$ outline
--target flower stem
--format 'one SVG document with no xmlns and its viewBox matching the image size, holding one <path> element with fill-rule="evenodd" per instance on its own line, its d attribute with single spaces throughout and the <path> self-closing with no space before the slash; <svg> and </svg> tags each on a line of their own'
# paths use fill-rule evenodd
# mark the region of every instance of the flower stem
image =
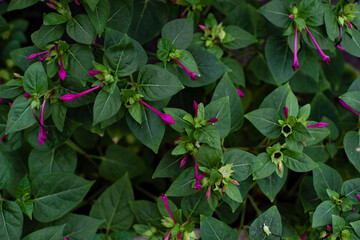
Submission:
<svg viewBox="0 0 360 240">
<path fill-rule="evenodd" d="M 257 205 L 254 200 L 251 196 L 251 195 L 248 194 L 247 196 L 251 204 L 257 213 L 258 216 L 262 214 L 262 212 L 257 206 Z"/>
</svg>

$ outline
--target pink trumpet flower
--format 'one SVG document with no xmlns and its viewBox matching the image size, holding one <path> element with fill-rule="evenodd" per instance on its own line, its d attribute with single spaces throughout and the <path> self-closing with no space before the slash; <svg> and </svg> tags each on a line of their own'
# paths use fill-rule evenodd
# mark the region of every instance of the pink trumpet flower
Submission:
<svg viewBox="0 0 360 240">
<path fill-rule="evenodd" d="M 162 121 L 166 124 L 175 124 L 175 123 L 172 117 L 171 116 L 171 115 L 164 113 L 162 113 L 157 110 L 146 103 L 140 99 L 139 100 L 140 104 L 141 103 L 152 111 L 162 119 Z"/>
<path fill-rule="evenodd" d="M 359 113 L 358 113 L 354 110 L 347 104 L 342 100 L 340 98 L 339 101 L 342 107 L 348 110 L 354 114 L 358 116 L 359 116 Z"/>
<path fill-rule="evenodd" d="M 284 106 L 284 110 L 285 118 L 287 119 L 288 118 L 288 114 L 289 110 L 286 106 Z"/>
<path fill-rule="evenodd" d="M 60 97 L 60 100 L 69 102 L 72 101 L 76 100 L 76 99 L 81 97 L 99 88 L 103 87 L 103 85 L 99 85 L 97 86 L 82 92 L 75 94 L 66 94 Z"/>
<path fill-rule="evenodd" d="M 240 97 L 245 97 L 245 95 L 240 89 L 236 89 L 237 92 Z"/>
<path fill-rule="evenodd" d="M 297 27 L 295 27 L 295 32 L 294 47 L 294 51 L 293 66 L 292 64 L 293 71 L 296 71 L 299 67 L 300 69 L 299 61 L 298 63 L 297 48 Z"/>
<path fill-rule="evenodd" d="M 91 70 L 87 72 L 89 73 L 88 74 L 92 76 L 96 76 L 98 74 L 103 74 L 103 72 L 101 71 Z"/>
<path fill-rule="evenodd" d="M 196 73 L 193 72 L 186 68 L 178 59 L 174 57 L 174 59 L 187 73 L 192 80 L 196 80 L 196 75 L 197 77 Z"/>
<path fill-rule="evenodd" d="M 325 63 L 329 64 L 330 60 L 331 61 L 330 57 L 323 53 L 322 49 L 320 47 L 311 33 L 307 27 L 305 25 L 305 29 L 311 38 L 320 54 L 322 59 Z"/>
<path fill-rule="evenodd" d="M 315 124 L 305 126 L 308 128 L 322 128 L 330 124 L 325 122 L 324 122 L 320 122 Z"/>
<path fill-rule="evenodd" d="M 60 78 L 63 80 L 65 80 L 66 76 L 66 72 L 63 65 L 62 55 L 61 54 L 59 55 L 60 63 L 59 73 L 58 73 Z"/>
</svg>

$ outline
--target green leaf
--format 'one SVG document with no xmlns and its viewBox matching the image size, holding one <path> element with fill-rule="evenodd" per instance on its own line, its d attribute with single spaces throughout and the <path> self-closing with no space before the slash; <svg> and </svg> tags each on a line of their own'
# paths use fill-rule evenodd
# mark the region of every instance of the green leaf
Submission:
<svg viewBox="0 0 360 240">
<path fill-rule="evenodd" d="M 344 228 L 346 224 L 346 220 L 341 217 L 333 214 L 332 217 L 332 222 L 333 234 L 336 236 L 340 235 L 340 233 Z"/>
<path fill-rule="evenodd" d="M 220 138 L 219 131 L 214 126 L 210 125 L 207 125 L 199 129 L 196 129 L 194 133 L 194 138 L 197 140 L 202 143 L 206 143 L 210 146 L 214 148 L 219 149 L 221 148 Z"/>
<path fill-rule="evenodd" d="M 228 96 L 213 101 L 205 107 L 205 119 L 207 120 L 213 118 L 217 118 L 218 120 L 217 122 L 213 124 L 218 130 L 221 138 L 224 138 L 229 134 L 231 126 L 231 122 L 230 105 L 229 98 Z"/>
<path fill-rule="evenodd" d="M 252 154 L 248 152 L 236 149 L 232 149 L 234 150 L 227 151 L 224 155 L 224 164 L 233 164 L 232 169 L 234 171 L 231 176 L 235 180 L 239 182 L 241 182 L 245 180 L 251 175 L 252 171 L 252 164 L 255 160 L 256 158 L 257 157 Z"/>
<path fill-rule="evenodd" d="M 290 9 L 291 5 L 291 1 L 285 0 L 286 1 L 280 0 L 274 0 L 269 2 L 265 5 L 259 9 L 259 12 L 272 23 L 278 27 L 283 28 L 287 28 L 291 21 L 289 17 Z"/>
<path fill-rule="evenodd" d="M 296 172 L 305 172 L 313 170 L 317 165 L 310 157 L 303 153 L 290 150 L 284 150 L 283 153 L 285 157 L 284 158 L 285 164 L 292 170 Z"/>
<path fill-rule="evenodd" d="M 111 94 L 104 89 L 103 89 L 99 92 L 95 100 L 93 108 L 93 125 L 95 125 L 100 122 L 108 119 L 115 115 L 119 110 L 121 106 L 121 97 L 119 87 L 115 86 L 114 90 Z"/>
<path fill-rule="evenodd" d="M 235 40 L 229 42 L 223 43 L 222 44 L 225 48 L 232 49 L 232 50 L 236 49 L 240 49 L 248 46 L 252 44 L 257 42 L 257 39 L 251 34 L 241 28 L 237 26 L 231 25 L 232 26 L 228 26 L 223 30 L 227 33 L 225 34 L 230 34 L 231 36 L 235 38 Z"/>
<path fill-rule="evenodd" d="M 250 227 L 249 234 L 251 239 L 278 239 L 278 237 L 273 235 L 267 235 L 264 230 L 264 225 L 268 227 L 269 231 L 273 234 L 280 236 L 282 236 L 282 228 L 281 217 L 279 212 L 276 206 L 273 206 L 270 208 L 258 217 L 255 220 L 251 225 Z"/>
<path fill-rule="evenodd" d="M 1 204 L 0 215 L 1 213 L 0 224 L 0 238 L 6 240 L 20 240 L 21 236 L 22 236 L 23 226 L 23 215 L 19 206 L 14 202 L 10 201 L 4 202 L 2 200 Z"/>
<path fill-rule="evenodd" d="M 37 52 L 41 52 L 41 50 L 34 46 L 28 46 L 30 47 L 18 48 L 10 52 L 11 59 L 13 60 L 20 69 L 24 71 L 33 63 L 37 61 L 36 59 L 29 60 L 25 59 L 32 54 Z"/>
<path fill-rule="evenodd" d="M 105 28 L 109 18 L 110 14 L 110 6 L 108 0 L 103 0 L 105 1 L 99 1 L 99 2 L 95 7 L 91 7 L 91 5 L 85 5 L 86 10 L 89 18 L 95 28 L 98 35 L 101 36 Z"/>
<path fill-rule="evenodd" d="M 144 96 L 144 99 L 150 101 L 156 101 L 164 99 L 172 96 L 176 94 L 176 93 L 184 88 L 183 86 L 177 77 L 164 69 L 155 65 L 144 65 L 140 70 L 137 81 L 138 85 L 139 93 Z"/>
<path fill-rule="evenodd" d="M 109 0 L 110 8 L 110 15 L 108 19 L 107 27 L 108 27 L 121 32 L 127 32 L 131 22 L 130 20 L 132 16 L 133 12 L 133 0 Z"/>
<path fill-rule="evenodd" d="M 326 189 L 329 189 L 334 191 L 340 194 L 340 190 L 343 183 L 342 179 L 340 175 L 337 171 L 323 163 L 318 162 L 318 167 L 316 167 L 313 171 L 313 180 L 315 191 L 322 201 L 329 199 L 328 195 L 327 194 Z"/>
<path fill-rule="evenodd" d="M 265 136 L 269 138 L 274 139 L 280 136 L 281 132 L 281 127 L 278 122 L 280 118 L 280 116 L 276 110 L 271 108 L 263 108 L 252 111 L 244 116 L 256 127 L 256 129 L 259 131 Z"/>
<path fill-rule="evenodd" d="M 167 23 L 162 29 L 161 33 L 161 37 L 170 39 L 172 44 L 180 49 L 186 49 L 190 44 L 192 40 L 193 36 L 193 26 L 191 22 L 188 18 L 184 18 L 180 19 L 176 19 Z"/>
<path fill-rule="evenodd" d="M 324 20 L 327 34 L 330 40 L 334 41 L 338 36 L 339 38 L 340 32 L 339 27 L 336 15 L 332 10 L 331 8 L 325 8 L 324 15 Z"/>
<path fill-rule="evenodd" d="M 321 26 L 322 27 L 310 27 L 310 25 L 308 25 L 308 28 L 311 33 L 322 50 L 326 50 L 328 49 L 333 50 L 334 48 L 334 43 L 328 39 L 326 32 L 325 27 Z M 310 36 L 306 33 L 307 34 L 303 35 L 304 42 L 310 47 L 314 49 L 316 49 L 316 47 L 312 40 Z M 344 39 L 344 37 L 342 42 L 343 44 Z"/>
<path fill-rule="evenodd" d="M 276 196 L 280 190 L 281 190 L 285 183 L 287 178 L 288 171 L 286 167 L 284 167 L 283 170 L 284 174 L 282 178 L 280 178 L 276 172 L 274 172 L 269 176 L 268 177 L 256 180 L 262 192 L 268 197 L 271 202 L 273 202 Z"/>
<path fill-rule="evenodd" d="M 105 220 L 105 223 L 100 227 L 108 230 L 125 230 L 129 229 L 133 222 L 133 216 L 130 210 L 129 201 L 134 200 L 134 194 L 132 188 L 131 183 L 127 174 L 126 174 L 103 192 L 96 202 L 92 207 L 90 212 L 90 216 L 99 219 Z"/>
<path fill-rule="evenodd" d="M 127 33 L 136 40 L 143 44 L 151 40 L 159 34 L 162 27 L 166 22 L 168 18 L 168 12 L 166 3 L 159 0 L 134 0 L 133 9 L 133 13 L 131 22 L 130 27 Z M 125 20 L 128 21 L 128 19 Z"/>
<path fill-rule="evenodd" d="M 196 156 L 197 164 L 200 166 L 210 169 L 217 166 L 216 165 L 222 160 L 223 156 L 222 150 L 213 148 L 208 146 L 207 144 L 203 144 L 199 149 Z"/>
<path fill-rule="evenodd" d="M 69 52 L 69 56 L 67 73 L 71 76 L 79 80 L 85 81 L 89 81 L 93 79 L 92 78 L 88 73 L 89 70 L 93 69 L 93 64 L 91 63 L 95 60 L 92 50 L 87 46 L 79 44 L 75 44 L 73 45 L 72 45 L 68 52 Z"/>
<path fill-rule="evenodd" d="M 36 121 L 36 119 L 35 119 L 31 108 L 30 103 L 26 98 L 22 96 L 18 96 L 13 103 L 8 116 L 8 119 L 5 132 L 8 133 L 19 131 L 27 128 L 33 125 Z"/>
<path fill-rule="evenodd" d="M 56 25 L 64 23 L 68 21 L 70 19 L 67 17 L 54 12 L 53 12 L 46 14 L 44 17 L 43 24 L 46 25 Z"/>
<path fill-rule="evenodd" d="M 172 197 L 180 197 L 191 195 L 197 193 L 197 192 L 192 186 L 195 181 L 195 170 L 192 166 L 191 168 L 188 168 L 181 173 L 172 184 L 169 188 L 166 193 L 167 196 Z"/>
<path fill-rule="evenodd" d="M 277 166 L 272 162 L 271 157 L 269 154 L 265 153 L 262 153 L 257 156 L 257 160 L 255 161 L 259 162 L 261 168 L 253 169 L 253 179 L 259 179 L 264 178 L 269 176 L 276 170 Z"/>
<path fill-rule="evenodd" d="M 220 99 L 224 97 L 229 97 L 230 108 L 231 118 L 231 133 L 240 129 L 243 123 L 243 108 L 241 100 L 237 92 L 235 87 L 229 78 L 225 77 L 223 77 L 223 78 L 216 87 L 211 101 L 214 101 Z"/>
<path fill-rule="evenodd" d="M 0 190 L 5 188 L 12 182 L 14 175 L 14 170 L 12 165 L 8 158 L 4 153 L 0 151 Z"/>
<path fill-rule="evenodd" d="M 137 223 L 144 224 L 149 224 L 161 227 L 162 226 L 159 222 L 159 220 L 163 218 L 162 217 L 159 211 L 156 203 L 151 202 L 143 200 L 140 200 L 136 201 L 132 201 L 130 202 L 130 206 L 131 210 L 137 221 Z"/>
<path fill-rule="evenodd" d="M 136 138 L 143 144 L 151 149 L 156 153 L 157 153 L 163 137 L 165 132 L 165 125 L 160 118 L 154 113 L 151 110 L 143 108 L 142 115 L 142 123 L 140 124 L 135 121 L 128 113 L 126 116 L 126 121 L 130 129 Z"/>
<path fill-rule="evenodd" d="M 66 25 L 66 31 L 69 36 L 74 40 L 79 43 L 88 44 L 88 45 L 92 43 L 96 35 L 96 31 L 88 16 L 84 14 L 79 14 L 70 20 Z"/>
<path fill-rule="evenodd" d="M 164 112 L 167 114 L 171 115 L 171 116 L 174 120 L 175 124 L 170 125 L 171 128 L 178 132 L 185 132 L 186 127 L 187 128 L 191 129 L 192 127 L 192 126 L 189 122 L 184 120 L 183 118 L 187 113 L 187 112 L 181 109 L 177 108 L 164 108 Z"/>
<path fill-rule="evenodd" d="M 341 45 L 346 51 L 347 52 L 354 56 L 359 57 L 360 57 L 360 33 L 356 30 L 352 30 L 351 32 L 352 36 L 351 36 L 347 33 L 344 34 L 341 43 Z"/>
<path fill-rule="evenodd" d="M 226 190 L 226 195 L 231 199 L 237 202 L 243 202 L 243 199 L 241 195 L 240 191 L 237 186 L 232 183 L 230 183 L 229 182 L 228 187 Z"/>
<path fill-rule="evenodd" d="M 342 97 L 339 97 L 354 110 L 357 112 L 360 112 L 360 106 L 359 108 L 360 100 L 360 91 L 350 91 L 340 96 Z"/>
<path fill-rule="evenodd" d="M 11 11 L 15 10 L 22 9 L 29 7 L 35 4 L 41 0 L 11 0 L 11 1 L 7 9 L 7 11 Z"/>
<path fill-rule="evenodd" d="M 44 93 L 48 90 L 48 82 L 46 73 L 43 67 L 41 62 L 37 62 L 33 64 L 26 70 L 23 81 L 24 89 L 27 93 L 32 94 L 36 94 L 40 95 Z"/>
<path fill-rule="evenodd" d="M 332 223 L 332 214 L 338 215 L 340 214 L 340 210 L 336 207 L 335 203 L 332 202 L 328 200 L 323 202 L 316 208 L 316 209 L 313 215 L 312 220 L 312 226 L 313 228 L 327 225 Z"/>
<path fill-rule="evenodd" d="M 69 214 L 64 217 L 52 223 L 52 225 L 61 225 L 66 224 L 64 231 L 64 237 L 66 237 L 70 239 L 79 240 L 86 240 L 93 239 L 97 231 L 97 230 L 103 221 L 83 215 L 73 214 Z"/>
<path fill-rule="evenodd" d="M 65 225 L 59 225 L 61 226 L 57 226 L 47 227 L 40 230 L 38 230 L 29 234 L 22 239 L 23 240 L 63 240 L 64 238 L 63 232 L 65 227 Z"/>
<path fill-rule="evenodd" d="M 304 209 L 304 212 L 312 211 L 316 209 L 316 208 L 321 202 L 320 198 L 317 195 L 314 188 L 313 182 L 313 178 L 309 176 L 305 176 L 300 185 L 299 196 Z"/>
<path fill-rule="evenodd" d="M 299 122 L 292 128 L 293 133 L 288 137 L 292 140 L 298 142 L 311 141 L 316 139 L 312 137 L 312 136 L 309 129 L 303 124 L 304 123 Z"/>
<path fill-rule="evenodd" d="M 90 9 L 94 11 L 96 7 L 97 5 L 98 7 L 98 4 L 99 0 L 84 0 L 86 3 L 90 8 Z"/>
<path fill-rule="evenodd" d="M 65 118 L 66 118 L 67 108 L 61 101 L 52 104 L 52 119 L 55 125 L 60 132 L 62 132 L 64 128 Z"/>
<path fill-rule="evenodd" d="M 45 48 L 47 44 L 55 40 L 59 40 L 62 36 L 65 30 L 65 24 L 61 24 L 57 25 L 51 25 L 45 26 L 47 25 L 42 25 L 40 29 L 36 31 L 31 34 L 31 39 L 35 46 L 41 49 Z"/>
<path fill-rule="evenodd" d="M 32 182 L 33 196 L 34 194 L 34 218 L 41 222 L 50 222 L 60 218 L 75 207 L 82 201 L 94 182 L 85 180 L 85 179 L 69 173 L 53 173 L 49 174 L 43 174 L 36 177 Z"/>
<path fill-rule="evenodd" d="M 181 204 L 181 209 L 183 213 L 187 218 L 188 219 L 192 219 L 196 222 L 198 222 L 197 218 L 201 216 L 199 215 L 211 216 L 213 212 L 213 211 L 210 207 L 206 198 L 206 191 L 207 190 L 203 189 L 194 194 L 189 196 L 186 196 L 182 199 Z"/>
<path fill-rule="evenodd" d="M 360 220 L 356 221 L 350 223 L 351 226 L 355 231 L 358 236 L 360 235 Z"/>
<path fill-rule="evenodd" d="M 194 58 L 200 73 L 200 77 L 197 77 L 196 81 L 192 80 L 185 71 L 178 67 L 178 71 L 180 75 L 180 79 L 185 86 L 192 87 L 196 87 L 205 86 L 219 79 L 225 71 L 226 69 L 224 64 L 212 54 L 205 50 L 200 47 L 189 47 L 188 50 Z"/>
<path fill-rule="evenodd" d="M 172 51 L 174 47 L 172 44 L 170 39 L 165 38 L 161 38 L 158 40 L 157 47 L 158 48 L 156 53 L 159 60 L 164 61 L 162 62 L 167 62 L 170 56 L 169 56 Z"/>
<path fill-rule="evenodd" d="M 359 202 L 358 198 L 357 197 L 360 193 L 360 178 L 353 178 L 355 179 L 351 179 L 344 182 L 341 188 L 341 195 L 349 199 L 350 199 L 353 204 L 358 204 Z"/>
<path fill-rule="evenodd" d="M 175 156 L 171 154 L 171 151 L 168 151 L 162 158 L 158 164 L 157 167 L 154 172 L 152 177 L 155 178 L 165 178 L 174 177 L 178 175 L 182 170 L 180 167 L 180 163 L 184 156 Z"/>
<path fill-rule="evenodd" d="M 119 145 L 110 145 L 106 150 L 105 157 L 101 163 L 99 170 L 101 176 L 111 181 L 116 181 L 121 177 L 127 172 L 130 178 L 137 176 L 143 173 L 147 169 L 142 159 L 126 148 Z"/>
<path fill-rule="evenodd" d="M 238 236 L 236 232 L 226 224 L 225 223 L 214 218 L 210 216 L 206 216 L 202 215 L 200 217 L 200 224 L 201 236 L 203 239 L 212 240 L 219 240 L 223 239 L 232 240 L 237 240 Z"/>
<path fill-rule="evenodd" d="M 285 106 L 289 109 L 288 115 L 296 117 L 297 116 L 299 111 L 299 107 L 296 96 L 292 92 L 290 87 L 288 83 L 284 85 L 277 88 L 264 98 L 264 99 L 260 105 L 260 108 L 272 108 L 276 110 L 281 116 L 285 116 L 284 113 L 284 106 Z"/>
<path fill-rule="evenodd" d="M 137 70 L 138 62 L 138 57 L 133 41 L 125 34 L 120 43 L 111 46 L 105 49 L 104 59 L 105 65 L 107 65 L 120 77 L 129 75 Z"/>
<path fill-rule="evenodd" d="M 30 178 L 33 179 L 38 176 L 42 174 L 61 173 L 74 173 L 76 168 L 77 162 L 77 156 L 75 151 L 65 144 L 61 146 L 47 151 L 41 151 L 34 148 L 30 153 L 28 162 L 30 174 Z"/>
<path fill-rule="evenodd" d="M 222 59 L 222 61 L 226 66 L 226 67 L 230 69 L 230 72 L 224 73 L 227 74 L 231 81 L 235 84 L 241 85 L 241 86 L 245 87 L 245 76 L 244 71 L 241 64 L 236 60 L 231 58 L 226 58 Z"/>
<path fill-rule="evenodd" d="M 330 132 L 328 128 L 326 127 L 322 127 L 324 128 L 307 128 L 308 131 L 313 139 L 314 140 L 305 140 L 306 144 L 306 146 L 311 146 L 321 142 L 322 141 L 328 136 L 329 136 Z M 310 121 L 306 124 L 309 125 L 314 124 L 317 122 Z M 332 124 L 333 124 L 333 122 L 329 123 Z M 334 127 L 336 127 L 335 124 Z"/>
<path fill-rule="evenodd" d="M 269 69 L 277 85 L 279 85 L 289 80 L 295 73 L 292 68 L 293 57 L 286 40 L 275 36 L 270 36 L 267 41 L 265 48 L 265 55 Z"/>
</svg>

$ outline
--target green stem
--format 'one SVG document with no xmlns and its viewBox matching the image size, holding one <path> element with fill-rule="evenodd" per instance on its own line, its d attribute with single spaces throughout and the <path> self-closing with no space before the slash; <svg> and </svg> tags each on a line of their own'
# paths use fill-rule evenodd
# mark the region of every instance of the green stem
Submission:
<svg viewBox="0 0 360 240">
<path fill-rule="evenodd" d="M 104 160 L 104 158 L 99 156 L 91 155 L 89 155 L 83 150 L 72 141 L 69 138 L 65 143 L 71 148 L 77 152 L 81 154 L 86 157 L 93 166 L 97 168 L 99 167 L 97 163 L 92 160 L 92 158 L 94 158 Z"/>
<path fill-rule="evenodd" d="M 248 194 L 247 196 L 251 204 L 257 213 L 257 215 L 261 215 L 262 213 L 262 212 L 257 206 L 257 205 L 251 196 Z"/>
<path fill-rule="evenodd" d="M 136 185 L 135 188 L 139 191 L 147 196 L 156 202 L 158 198 L 158 197 L 153 194 L 150 192 L 144 189 L 138 185 Z"/>
</svg>

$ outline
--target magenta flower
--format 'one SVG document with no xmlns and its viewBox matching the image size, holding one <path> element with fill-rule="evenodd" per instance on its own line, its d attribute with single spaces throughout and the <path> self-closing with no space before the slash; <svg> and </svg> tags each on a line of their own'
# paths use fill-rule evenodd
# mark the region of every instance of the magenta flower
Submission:
<svg viewBox="0 0 360 240">
<path fill-rule="evenodd" d="M 77 5 L 80 5 L 80 1 L 78 0 L 74 0 Z"/>
<path fill-rule="evenodd" d="M 24 93 L 23 96 L 28 99 L 31 97 L 32 97 L 32 95 L 28 93 Z"/>
<path fill-rule="evenodd" d="M 98 74 L 103 74 L 103 72 L 101 71 L 91 70 L 87 72 L 89 73 L 88 74 L 92 76 L 96 76 Z"/>
<path fill-rule="evenodd" d="M 171 231 L 169 231 L 164 238 L 164 240 L 169 240 L 171 235 Z"/>
<path fill-rule="evenodd" d="M 171 115 L 164 113 L 162 113 L 157 110 L 146 103 L 140 99 L 139 98 L 139 102 L 143 104 L 143 105 L 147 107 L 162 119 L 162 121 L 166 124 L 175 124 L 175 123 L 172 117 L 171 116 Z"/>
<path fill-rule="evenodd" d="M 289 17 L 289 18 L 294 19 L 295 15 L 294 17 L 294 14 L 290 14 Z"/>
<path fill-rule="evenodd" d="M 332 227 L 330 225 L 326 225 L 328 226 L 326 227 L 328 231 L 331 231 Z"/>
<path fill-rule="evenodd" d="M 324 122 L 320 122 L 315 124 L 305 126 L 308 128 L 322 128 L 330 124 L 325 122 Z"/>
<path fill-rule="evenodd" d="M 237 92 L 240 97 L 245 97 L 245 95 L 240 89 L 236 89 Z"/>
<path fill-rule="evenodd" d="M 195 169 L 195 180 L 196 182 L 194 188 L 197 192 L 198 191 L 202 188 L 201 181 L 203 177 L 203 176 L 207 175 L 205 174 L 202 175 L 198 173 L 198 167 L 196 159 L 196 155 L 194 155 Z"/>
<path fill-rule="evenodd" d="M 212 118 L 206 121 L 209 123 L 216 123 L 218 120 L 218 118 Z"/>
<path fill-rule="evenodd" d="M 351 29 L 353 29 L 353 26 L 351 22 L 347 21 L 346 22 L 347 26 Z"/>
<path fill-rule="evenodd" d="M 293 66 L 292 64 L 293 71 L 296 71 L 299 67 L 300 69 L 299 61 L 298 63 L 297 48 L 297 27 L 295 27 L 295 32 L 294 47 L 294 51 Z"/>
<path fill-rule="evenodd" d="M 58 73 L 60 78 L 63 80 L 65 80 L 66 76 L 66 73 L 64 68 L 63 65 L 62 55 L 61 54 L 59 55 L 60 63 L 59 73 Z"/>
<path fill-rule="evenodd" d="M 181 140 L 181 138 L 177 138 L 173 140 L 170 144 L 171 147 L 173 147 L 174 143 Z"/>
<path fill-rule="evenodd" d="M 358 116 L 359 116 L 359 113 L 358 113 L 354 110 L 342 100 L 340 98 L 339 101 L 342 107 L 348 110 L 354 114 Z"/>
<path fill-rule="evenodd" d="M 306 231 L 305 231 L 302 236 L 301 239 L 301 240 L 305 240 L 306 238 L 306 236 L 308 232 Z"/>
<path fill-rule="evenodd" d="M 339 29 L 340 31 L 340 42 L 342 40 L 343 34 L 342 27 L 341 25 Z"/>
<path fill-rule="evenodd" d="M 201 30 L 206 31 L 208 29 L 203 25 L 198 25 Z"/>
<path fill-rule="evenodd" d="M 199 116 L 198 115 L 198 105 L 196 101 L 193 101 L 193 106 L 195 114 L 195 117 Z"/>
<path fill-rule="evenodd" d="M 305 25 L 305 29 L 311 38 L 320 54 L 322 59 L 325 63 L 329 64 L 330 60 L 331 61 L 330 57 L 323 53 L 322 49 L 320 47 L 313 36 L 310 32 L 308 28 Z"/>
<path fill-rule="evenodd" d="M 57 10 L 57 7 L 54 5 L 50 3 L 46 3 L 46 5 L 50 8 L 54 10 Z"/>
<path fill-rule="evenodd" d="M 43 102 L 41 113 L 40 120 L 40 122 L 36 115 L 34 108 L 33 110 L 33 114 L 38 123 L 39 123 L 40 127 L 40 131 L 38 137 L 39 145 L 41 146 L 47 141 L 47 137 L 48 131 L 45 129 L 44 124 L 44 111 L 46 102 L 46 98 Z"/>
<path fill-rule="evenodd" d="M 64 240 L 69 240 L 69 238 L 64 238 Z"/>
<path fill-rule="evenodd" d="M 340 50 L 344 52 L 347 52 L 342 46 L 338 45 L 335 46 Z"/>
<path fill-rule="evenodd" d="M 166 195 L 162 193 L 161 196 L 161 197 L 168 212 L 170 216 L 174 222 L 175 225 L 176 223 L 176 222 L 175 218 L 174 218 L 172 213 L 170 209 L 168 201 L 167 196 L 164 196 Z"/>
<path fill-rule="evenodd" d="M 0 141 L 2 142 L 6 142 L 7 140 L 7 138 L 8 134 L 4 134 L 6 135 L 2 136 Z"/>
<path fill-rule="evenodd" d="M 287 120 L 288 116 L 288 113 L 289 111 L 287 107 L 285 105 L 284 107 L 284 113 Z"/>
<path fill-rule="evenodd" d="M 352 206 L 351 212 L 354 212 L 355 210 L 354 206 L 353 208 Z"/>
<path fill-rule="evenodd" d="M 30 60 L 31 60 L 36 58 L 45 54 L 49 54 L 51 52 L 49 51 L 43 51 L 45 52 L 34 53 L 32 54 L 25 59 Z"/>
<path fill-rule="evenodd" d="M 188 154 L 186 154 L 181 161 L 180 166 L 180 168 L 184 166 L 186 163 L 188 158 Z"/>
<path fill-rule="evenodd" d="M 196 75 L 197 77 L 196 73 L 193 72 L 188 69 L 175 57 L 174 58 L 174 59 L 187 73 L 192 80 L 196 80 Z"/>
<path fill-rule="evenodd" d="M 359 195 L 358 193 L 357 198 L 360 202 L 360 194 Z"/>
<path fill-rule="evenodd" d="M 209 199 L 211 195 L 211 187 L 209 186 L 206 192 L 206 198 Z"/>
<path fill-rule="evenodd" d="M 99 88 L 103 87 L 103 85 L 100 85 L 96 86 L 92 88 L 82 92 L 75 94 L 66 94 L 60 97 L 60 100 L 69 102 L 72 101 L 76 100 L 76 99 L 81 97 Z"/>
</svg>

